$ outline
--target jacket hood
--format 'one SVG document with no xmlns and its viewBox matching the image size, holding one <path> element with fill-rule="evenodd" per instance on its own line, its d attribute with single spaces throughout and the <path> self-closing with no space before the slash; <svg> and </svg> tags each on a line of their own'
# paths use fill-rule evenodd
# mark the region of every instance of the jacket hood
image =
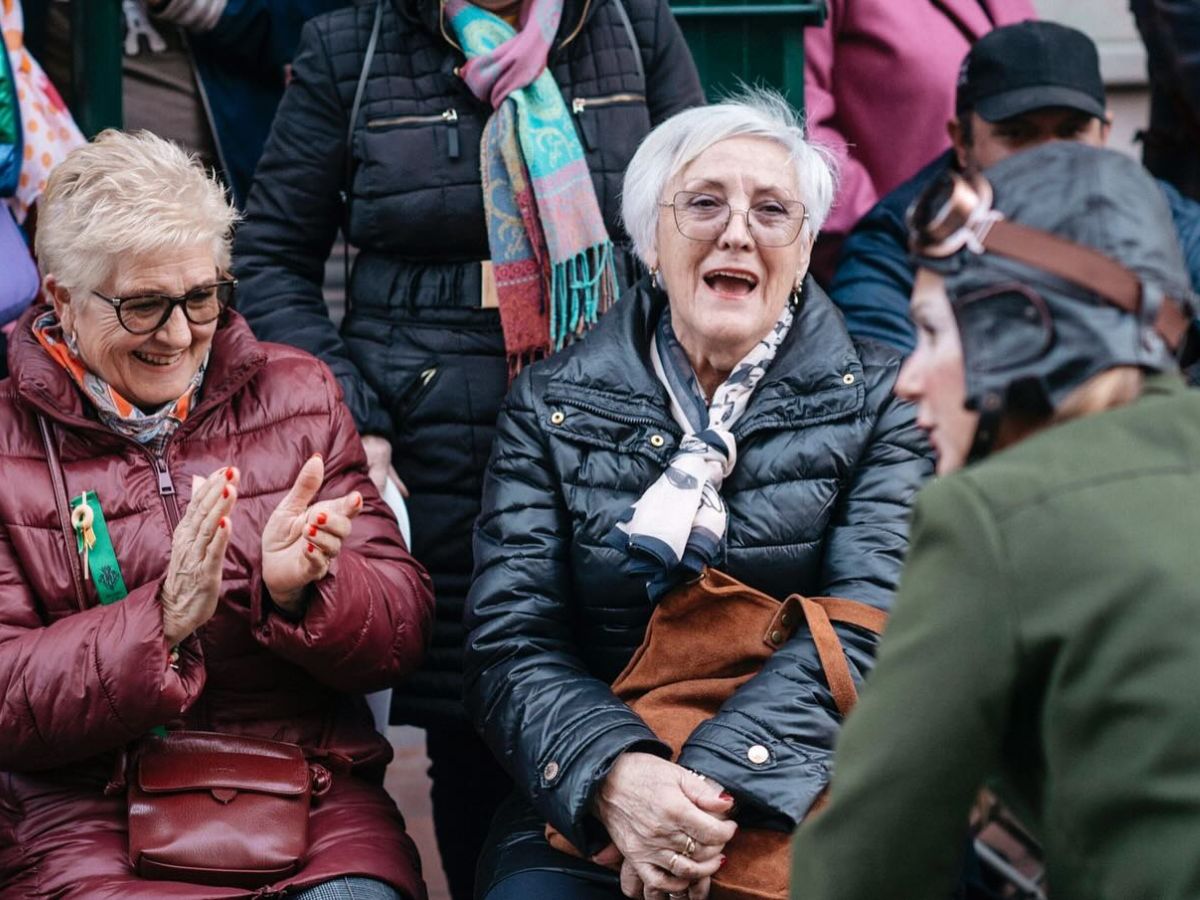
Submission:
<svg viewBox="0 0 1200 900">
<path fill-rule="evenodd" d="M 19 320 L 10 339 L 9 358 L 10 375 L 20 397 L 50 417 L 66 423 L 88 421 L 88 410 L 82 395 L 68 374 L 45 351 L 32 333 L 32 322 L 50 307 L 39 305 L 28 310 Z M 235 310 L 226 310 L 214 337 L 208 366 L 201 389 L 201 401 L 188 420 L 224 402 L 251 379 L 267 362 L 266 353 L 240 315 Z"/>
</svg>

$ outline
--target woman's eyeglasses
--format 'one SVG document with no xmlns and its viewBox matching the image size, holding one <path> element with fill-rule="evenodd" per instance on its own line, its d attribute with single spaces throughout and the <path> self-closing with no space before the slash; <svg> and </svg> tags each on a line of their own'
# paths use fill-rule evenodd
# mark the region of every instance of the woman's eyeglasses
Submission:
<svg viewBox="0 0 1200 900">
<path fill-rule="evenodd" d="M 193 325 L 207 325 L 216 320 L 231 303 L 237 282 L 233 279 L 227 279 L 194 288 L 182 296 L 171 296 L 150 294 L 120 298 L 107 296 L 97 291 L 91 292 L 113 306 L 119 322 L 128 332 L 139 335 L 149 334 L 163 327 L 169 320 L 176 306 L 181 308 L 186 319 Z"/>
<path fill-rule="evenodd" d="M 734 209 L 725 201 L 711 194 L 682 191 L 675 194 L 672 202 L 660 202 L 660 206 L 673 208 L 676 227 L 684 237 L 694 241 L 714 242 L 726 229 L 734 213 L 745 215 L 748 229 L 757 244 L 766 247 L 783 247 L 795 242 L 808 215 L 803 204 L 797 201 L 765 200 L 746 209 Z"/>
</svg>

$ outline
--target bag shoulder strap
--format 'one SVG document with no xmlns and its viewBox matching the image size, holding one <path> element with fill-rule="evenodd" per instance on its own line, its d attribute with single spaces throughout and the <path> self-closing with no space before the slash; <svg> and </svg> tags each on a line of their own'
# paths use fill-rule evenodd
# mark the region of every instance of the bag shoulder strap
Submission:
<svg viewBox="0 0 1200 900">
<path fill-rule="evenodd" d="M 612 0 L 634 53 L 635 64 L 639 78 L 644 87 L 646 86 L 646 76 L 644 64 L 634 28 L 624 4 L 621 0 Z"/>
<path fill-rule="evenodd" d="M 344 257 L 344 279 L 345 303 L 348 310 L 350 302 L 350 268 L 349 257 L 350 237 L 349 233 L 351 184 L 353 173 L 353 139 L 371 65 L 376 49 L 381 28 L 384 4 L 384 0 L 376 0 L 373 22 L 349 115 L 346 140 L 344 150 L 344 174 L 341 195 L 343 210 L 342 232 L 346 245 Z"/>
<path fill-rule="evenodd" d="M 55 495 L 55 502 L 71 562 L 70 566 L 76 602 L 80 611 L 86 610 L 86 597 L 83 586 L 82 564 L 77 553 L 72 552 L 76 542 L 76 535 L 72 527 L 65 481 L 57 446 L 52 433 L 52 427 L 40 412 L 37 416 L 40 434 L 46 453 L 47 462 Z"/>
</svg>

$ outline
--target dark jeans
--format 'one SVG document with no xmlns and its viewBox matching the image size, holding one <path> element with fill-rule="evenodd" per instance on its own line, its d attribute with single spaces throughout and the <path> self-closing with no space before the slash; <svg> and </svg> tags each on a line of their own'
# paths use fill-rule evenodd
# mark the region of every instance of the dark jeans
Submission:
<svg viewBox="0 0 1200 900">
<path fill-rule="evenodd" d="M 476 865 L 495 810 L 512 788 L 509 778 L 477 735 L 465 725 L 460 728 L 431 729 L 426 732 L 434 826 L 439 850 L 453 900 L 473 900 Z"/>
<path fill-rule="evenodd" d="M 611 885 L 590 880 L 570 873 L 546 870 L 531 870 L 518 873 L 504 879 L 489 891 L 484 900 L 620 900 L 622 895 L 619 889 Z"/>
</svg>

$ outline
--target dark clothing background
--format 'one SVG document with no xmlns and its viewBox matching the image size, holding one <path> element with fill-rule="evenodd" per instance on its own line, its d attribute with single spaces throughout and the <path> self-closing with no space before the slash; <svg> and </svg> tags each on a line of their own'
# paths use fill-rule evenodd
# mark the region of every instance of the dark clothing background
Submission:
<svg viewBox="0 0 1200 900">
<path fill-rule="evenodd" d="M 1200 54 L 1200 4 L 1192 0 L 1131 0 L 1130 5 L 1147 51 L 1149 80 L 1151 90 L 1149 127 L 1143 136 L 1143 161 L 1153 174 L 1172 183 L 1188 197 L 1200 202 Z"/>
<path fill-rule="evenodd" d="M 350 151 L 349 233 L 358 251 L 349 288 L 349 305 L 339 330 L 332 322 L 321 290 L 323 266 L 345 210 L 339 195 L 344 183 L 349 116 L 374 16 L 374 2 L 318 18 L 306 26 L 235 244 L 235 272 L 240 280 L 240 307 L 259 335 L 305 348 L 324 359 L 338 376 L 360 431 L 392 439 L 394 465 L 409 489 L 414 552 L 434 579 L 437 605 L 434 639 L 425 667 L 396 689 L 392 719 L 430 730 L 435 824 L 455 898 L 469 897 L 469 880 L 497 796 L 507 790 L 505 777 L 469 726 L 462 709 L 463 607 L 472 572 L 471 536 L 500 406 L 509 383 L 498 310 L 481 308 L 481 262 L 489 257 L 480 174 L 479 142 L 491 108 L 477 100 L 453 71 L 465 58 L 445 37 L 434 0 L 387 0 Z M 624 285 L 635 271 L 619 223 L 619 190 L 628 161 L 653 124 L 704 100 L 696 70 L 665 0 L 624 0 L 634 35 L 625 30 L 616 0 L 566 0 L 559 33 L 548 66 L 568 105 L 578 99 L 584 106 L 576 120 L 602 213 L 618 247 L 618 271 Z"/>
<path fill-rule="evenodd" d="M 915 270 L 908 254 L 905 215 L 909 206 L 925 187 L 955 164 L 953 151 L 947 151 L 925 167 L 914 177 L 886 196 L 861 220 L 845 242 L 829 295 L 845 315 L 846 327 L 853 336 L 881 341 L 908 353 L 916 346 L 916 330 L 908 314 Z M 1167 198 L 1194 291 L 1200 292 L 1200 204 L 1183 196 L 1170 184 L 1160 180 L 1159 184 Z"/>
<path fill-rule="evenodd" d="M 476 539 L 477 572 L 468 603 L 467 704 L 476 725 L 516 782 L 517 791 L 497 815 L 480 870 L 480 891 L 517 871 L 547 867 L 601 876 L 596 866 L 551 850 L 541 832 L 548 820 L 576 846 L 595 853 L 606 840 L 588 805 L 617 755 L 633 748 L 667 754 L 648 727 L 608 689 L 639 645 L 653 608 L 643 578 L 623 571 L 624 553 L 608 542 L 616 521 L 664 470 L 681 436 L 649 361 L 649 339 L 667 298 L 643 280 L 584 342 L 522 372 L 506 401 L 488 474 Z M 891 395 L 899 357 L 882 345 L 853 343 L 831 303 L 810 278 L 791 330 L 735 428 L 737 463 L 721 490 L 729 509 L 728 550 L 720 569 L 773 596 L 833 594 L 889 608 L 906 546 L 909 501 L 933 468 L 912 407 Z M 840 722 L 808 634 L 801 631 L 686 742 L 679 763 L 716 779 L 737 798 L 740 820 L 791 830 L 828 780 L 828 762 Z M 852 672 L 860 676 L 871 667 L 875 638 L 849 628 L 841 630 Z M 769 762 L 755 766 L 745 754 L 754 743 L 769 748 Z"/>
</svg>

